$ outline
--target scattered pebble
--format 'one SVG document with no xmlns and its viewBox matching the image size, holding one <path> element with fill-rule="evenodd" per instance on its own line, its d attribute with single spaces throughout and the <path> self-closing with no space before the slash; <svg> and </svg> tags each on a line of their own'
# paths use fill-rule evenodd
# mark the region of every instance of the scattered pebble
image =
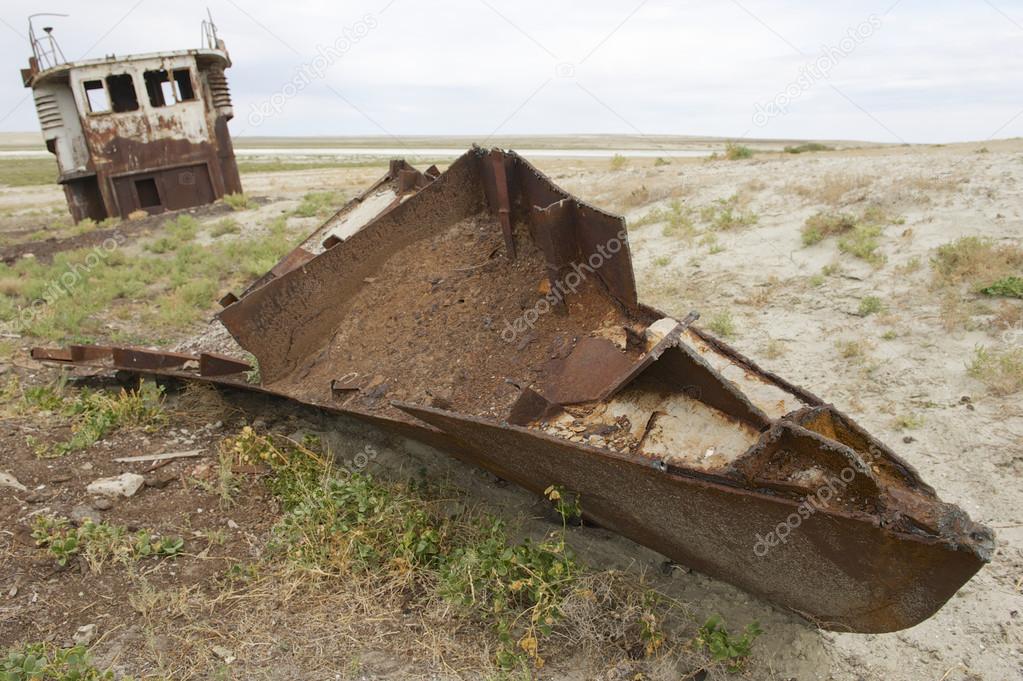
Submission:
<svg viewBox="0 0 1023 681">
<path fill-rule="evenodd" d="M 223 646 L 217 645 L 212 646 L 212 652 L 226 664 L 231 664 L 236 658 L 231 650 Z"/>
<path fill-rule="evenodd" d="M 75 645 L 87 646 L 95 639 L 97 632 L 97 624 L 88 624 L 79 627 L 74 634 L 73 639 Z"/>
<path fill-rule="evenodd" d="M 0 472 L 0 487 L 9 487 L 17 490 L 23 492 L 27 491 L 27 488 L 23 485 L 12 475 L 5 472 Z"/>
</svg>

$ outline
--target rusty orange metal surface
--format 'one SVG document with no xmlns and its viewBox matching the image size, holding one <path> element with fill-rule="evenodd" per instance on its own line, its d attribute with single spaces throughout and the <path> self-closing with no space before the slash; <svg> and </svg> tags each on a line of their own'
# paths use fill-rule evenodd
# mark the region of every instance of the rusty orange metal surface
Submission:
<svg viewBox="0 0 1023 681">
<path fill-rule="evenodd" d="M 295 266 L 285 263 L 224 307 L 219 319 L 243 348 L 257 357 L 263 382 L 253 386 L 241 375 L 248 363 L 230 358 L 124 349 L 36 349 L 32 355 L 42 361 L 114 368 L 256 390 L 355 418 L 422 442 L 538 493 L 554 483 L 579 495 L 586 519 L 797 613 L 828 629 L 858 632 L 889 632 L 915 625 L 933 614 L 991 558 L 994 535 L 955 506 L 942 501 L 908 463 L 846 416 L 816 396 L 774 375 L 694 325 L 695 313 L 679 321 L 638 302 L 625 220 L 578 201 L 513 152 L 473 148 L 442 173 L 411 173 L 406 163 L 394 163 L 386 179 L 406 194 L 357 232 Z M 535 311 L 528 303 L 539 294 L 547 310 L 513 342 L 495 343 L 503 328 L 489 316 L 496 309 Z M 676 451 L 731 428 L 749 434 L 743 451 Z M 345 334 L 367 321 L 367 315 L 382 323 L 377 339 Z M 589 288 L 565 289 L 572 273 L 600 261 L 587 272 Z M 450 322 L 455 339 L 430 337 L 433 317 Z M 650 450 L 648 434 L 656 427 L 663 450 Z M 493 305 L 466 309 L 472 295 Z M 357 357 L 349 349 L 357 345 L 373 357 Z M 507 289 L 512 282 L 531 282 L 528 288 Z M 685 432 L 694 422 L 704 430 Z"/>
</svg>

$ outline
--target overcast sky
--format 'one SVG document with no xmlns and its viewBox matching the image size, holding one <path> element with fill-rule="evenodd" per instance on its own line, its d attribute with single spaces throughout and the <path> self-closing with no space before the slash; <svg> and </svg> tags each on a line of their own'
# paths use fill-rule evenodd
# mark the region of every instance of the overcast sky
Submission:
<svg viewBox="0 0 1023 681">
<path fill-rule="evenodd" d="M 17 74 L 29 57 L 26 20 L 33 11 L 64 12 L 71 17 L 39 19 L 39 25 L 51 25 L 68 59 L 196 47 L 208 5 L 235 64 L 228 72 L 237 115 L 231 126 L 234 135 L 282 135 L 541 134 L 590 133 L 677 134 L 740 137 L 856 139 L 892 142 L 941 142 L 1022 136 L 1023 124 L 1023 0 L 886 0 L 882 2 L 788 2 L 761 0 L 674 1 L 460 0 L 441 1 L 381 0 L 286 2 L 265 0 L 137 1 L 4 0 L 0 11 L 4 76 L 0 81 L 0 131 L 38 130 L 32 103 Z"/>
</svg>

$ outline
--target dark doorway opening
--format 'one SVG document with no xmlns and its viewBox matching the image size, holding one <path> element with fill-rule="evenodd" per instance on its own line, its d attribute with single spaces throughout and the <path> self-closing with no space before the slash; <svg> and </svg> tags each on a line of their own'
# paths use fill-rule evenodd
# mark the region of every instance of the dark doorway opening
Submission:
<svg viewBox="0 0 1023 681">
<path fill-rule="evenodd" d="M 145 209 L 162 207 L 162 204 L 155 179 L 151 178 L 135 180 L 135 187 L 140 208 Z"/>
</svg>

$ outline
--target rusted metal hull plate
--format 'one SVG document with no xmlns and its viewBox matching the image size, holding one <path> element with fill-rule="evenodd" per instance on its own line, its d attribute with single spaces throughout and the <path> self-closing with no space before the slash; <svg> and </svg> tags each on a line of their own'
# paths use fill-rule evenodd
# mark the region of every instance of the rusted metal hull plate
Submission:
<svg viewBox="0 0 1023 681">
<path fill-rule="evenodd" d="M 820 510 L 804 519 L 799 515 L 800 500 L 743 489 L 732 480 L 658 466 L 646 458 L 619 454 L 549 437 L 528 429 L 421 406 L 395 403 L 416 420 L 397 420 L 326 404 L 303 401 L 231 376 L 186 371 L 169 361 L 133 370 L 139 374 L 207 382 L 289 399 L 331 413 L 347 415 L 416 440 L 539 494 L 549 485 L 559 485 L 581 496 L 585 516 L 591 521 L 656 550 L 679 563 L 721 579 L 804 616 L 823 629 L 879 634 L 911 627 L 931 616 L 987 562 L 973 549 L 922 536 L 893 532 L 877 526 L 873 518 Z M 41 360 L 96 368 L 104 366 L 95 360 L 70 361 L 70 351 L 36 348 L 32 355 Z M 783 526 L 791 526 L 798 517 L 798 529 L 768 548 L 761 540 Z"/>
<path fill-rule="evenodd" d="M 757 539 L 792 521 L 800 503 L 658 470 L 646 460 L 615 456 L 520 428 L 428 408 L 402 404 L 403 410 L 458 440 L 470 453 L 470 461 L 537 493 L 554 483 L 581 495 L 585 514 L 597 523 L 656 550 L 682 564 L 714 576 L 805 615 L 825 629 L 880 633 L 911 627 L 935 613 L 985 563 L 973 551 L 908 535 L 894 535 L 864 519 L 819 511 L 803 521 L 782 543 L 764 550 Z"/>
</svg>

